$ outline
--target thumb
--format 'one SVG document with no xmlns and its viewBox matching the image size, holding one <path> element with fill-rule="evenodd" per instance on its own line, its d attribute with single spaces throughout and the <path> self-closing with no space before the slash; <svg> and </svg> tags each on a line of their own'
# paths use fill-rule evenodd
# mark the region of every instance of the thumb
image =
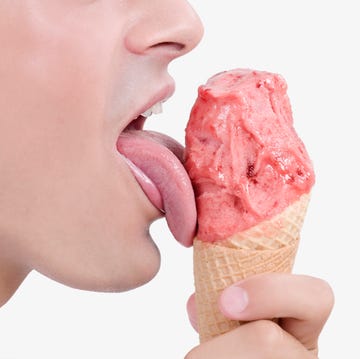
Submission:
<svg viewBox="0 0 360 359">
<path fill-rule="evenodd" d="M 235 319 L 243 321 L 252 321 L 262 319 L 279 318 L 279 325 L 286 331 L 302 343 L 307 349 L 312 350 L 316 348 L 319 335 L 333 307 L 334 299 L 332 291 L 329 285 L 325 282 L 319 279 L 307 276 L 287 274 L 277 274 L 273 273 L 250 277 L 224 290 L 219 300 L 219 306 L 224 315 L 231 319 Z"/>
</svg>

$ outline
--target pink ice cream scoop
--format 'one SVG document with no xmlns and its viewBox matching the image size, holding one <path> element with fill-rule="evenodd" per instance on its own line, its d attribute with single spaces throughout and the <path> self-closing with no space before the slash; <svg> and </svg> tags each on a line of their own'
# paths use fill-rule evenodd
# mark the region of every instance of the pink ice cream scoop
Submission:
<svg viewBox="0 0 360 359">
<path fill-rule="evenodd" d="M 192 110 L 186 133 L 185 165 L 194 187 L 198 214 L 198 230 L 197 237 L 203 241 L 210 242 L 219 241 L 253 226 L 278 214 L 305 193 L 309 193 L 314 183 L 314 173 L 311 162 L 303 143 L 294 130 L 291 107 L 287 93 L 287 85 L 281 76 L 267 72 L 244 69 L 236 69 L 215 75 L 204 85 L 199 88 L 198 98 Z"/>
</svg>

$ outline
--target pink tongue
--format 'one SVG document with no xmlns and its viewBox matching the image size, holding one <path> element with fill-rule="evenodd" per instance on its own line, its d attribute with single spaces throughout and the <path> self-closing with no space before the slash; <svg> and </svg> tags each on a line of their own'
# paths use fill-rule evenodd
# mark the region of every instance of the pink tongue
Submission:
<svg viewBox="0 0 360 359">
<path fill-rule="evenodd" d="M 132 162 L 147 175 L 160 191 L 163 201 L 166 218 L 169 228 L 176 239 L 185 246 L 191 246 L 195 232 L 197 215 L 194 195 L 191 183 L 187 173 L 182 164 L 183 148 L 179 143 L 167 136 L 156 132 L 131 130 L 121 134 L 117 143 L 117 150 Z"/>
</svg>

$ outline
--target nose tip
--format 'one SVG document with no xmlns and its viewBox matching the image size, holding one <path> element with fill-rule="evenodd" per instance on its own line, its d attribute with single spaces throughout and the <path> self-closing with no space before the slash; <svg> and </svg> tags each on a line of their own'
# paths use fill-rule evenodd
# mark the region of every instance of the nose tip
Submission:
<svg viewBox="0 0 360 359">
<path fill-rule="evenodd" d="M 178 18 L 172 23 L 172 27 L 173 28 L 169 27 L 169 31 L 167 35 L 169 38 L 173 38 L 172 42 L 177 48 L 181 55 L 185 54 L 195 48 L 201 40 L 203 36 L 204 30 L 203 25 L 198 15 L 188 3 L 186 3 L 187 9 L 186 13 L 178 17 L 179 14 L 173 16 Z"/>
<path fill-rule="evenodd" d="M 141 12 L 130 28 L 126 37 L 126 45 L 129 50 L 134 53 L 141 54 L 160 52 L 171 59 L 181 56 L 195 48 L 202 38 L 204 30 L 201 20 L 197 14 L 187 1 L 181 0 L 160 0 L 156 1 L 147 1 L 149 6 Z"/>
</svg>

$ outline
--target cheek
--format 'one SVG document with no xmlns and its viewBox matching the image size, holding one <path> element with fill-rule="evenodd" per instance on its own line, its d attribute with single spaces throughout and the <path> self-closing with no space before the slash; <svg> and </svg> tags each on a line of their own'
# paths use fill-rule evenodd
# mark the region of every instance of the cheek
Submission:
<svg viewBox="0 0 360 359">
<path fill-rule="evenodd" d="M 70 28 L 59 34 L 39 29 L 28 36 L 23 34 L 26 43 L 23 47 L 25 54 L 17 53 L 7 72 L 0 100 L 4 120 L 0 121 L 0 167 L 2 171 L 0 178 L 0 229 L 7 228 L 18 245 L 18 252 L 35 269 L 66 284 L 87 289 L 124 289 L 141 284 L 151 278 L 157 270 L 159 261 L 157 252 L 145 233 L 154 216 L 153 209 L 144 205 L 144 198 L 131 174 L 110 149 L 113 145 L 107 143 L 110 125 L 104 117 L 105 101 L 111 78 L 112 48 L 117 43 L 111 35 L 104 41 L 87 30 Z"/>
<path fill-rule="evenodd" d="M 38 20 L 30 18 L 15 30 L 5 49 L 5 58 L 1 60 L 0 72 L 2 80 L 1 92 L 3 92 L 0 101 L 9 115 L 16 115 L 21 119 L 25 117 L 23 125 L 29 124 L 33 126 L 40 125 L 58 125 L 74 131 L 88 129 L 92 126 L 100 127 L 105 124 L 92 122 L 92 118 L 99 119 L 104 112 L 108 90 L 111 85 L 112 78 L 111 67 L 114 49 L 118 47 L 121 37 L 118 30 L 119 25 L 112 21 L 110 17 L 100 13 L 99 17 L 82 10 L 66 16 L 57 16 L 41 15 L 45 18 Z M 109 23 L 105 24 L 103 19 L 109 19 Z"/>
<path fill-rule="evenodd" d="M 158 255 L 146 233 L 149 226 L 153 219 L 153 209 L 143 205 L 148 203 L 128 169 L 115 152 L 110 153 L 103 144 L 99 135 L 94 137 L 84 136 L 78 137 L 72 132 L 67 133 L 58 128 L 57 135 L 48 142 L 48 132 L 38 134 L 35 141 L 30 135 L 30 140 L 26 141 L 27 149 L 20 145 L 14 149 L 13 158 L 18 157 L 15 167 L 8 166 L 6 171 L 8 175 L 2 187 L 6 189 L 0 210 L 1 218 L 19 243 L 18 251 L 30 267 L 65 284 L 84 289 L 97 290 L 123 290 L 143 283 L 152 278 L 158 267 Z"/>
<path fill-rule="evenodd" d="M 11 187 L 14 179 L 23 179 L 16 192 L 25 196 L 35 192 L 36 187 L 47 190 L 50 181 L 52 186 L 72 173 L 71 177 L 76 178 L 81 172 L 80 168 L 89 165 L 88 176 L 93 175 L 89 161 L 93 161 L 92 171 L 95 166 L 100 166 L 101 157 L 100 149 L 104 147 L 104 141 L 107 128 L 103 115 L 108 81 L 108 65 L 111 56 L 110 43 L 96 44 L 99 39 L 89 31 L 85 34 L 84 26 L 75 23 L 50 25 L 41 23 L 32 24 L 19 30 L 14 38 L 15 46 L 6 53 L 13 54 L 13 64 L 8 61 L 4 81 L 1 86 L 0 104 L 2 109 L 0 156 L 0 163 L 3 174 L 0 180 Z M 77 183 L 67 183 L 71 187 Z M 27 191 L 33 185 L 33 191 Z"/>
</svg>

